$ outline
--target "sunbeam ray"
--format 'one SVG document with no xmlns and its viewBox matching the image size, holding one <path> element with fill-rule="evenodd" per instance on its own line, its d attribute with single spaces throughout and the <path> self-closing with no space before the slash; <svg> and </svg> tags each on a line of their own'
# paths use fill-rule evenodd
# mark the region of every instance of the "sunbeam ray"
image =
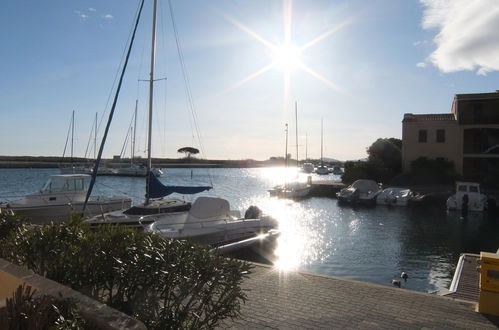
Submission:
<svg viewBox="0 0 499 330">
<path fill-rule="evenodd" d="M 273 48 L 277 47 L 265 39 L 249 28 L 245 26 L 244 25 L 233 18 L 224 13 L 221 13 L 222 16 L 231 23 L 251 36 L 266 46 L 271 49 L 275 49 Z"/>
<path fill-rule="evenodd" d="M 273 68 L 273 64 L 270 64 L 253 73 L 244 78 L 235 84 L 234 85 L 233 87 L 229 88 L 229 90 L 235 89 L 239 87 L 245 83 L 251 80 Z"/>
<path fill-rule="evenodd" d="M 303 64 L 301 65 L 301 69 L 308 73 L 312 76 L 321 81 L 338 92 L 344 93 L 344 90 L 340 87 L 321 75 L 310 68 Z"/>
<path fill-rule="evenodd" d="M 335 33 L 353 22 L 353 18 L 349 18 L 336 26 L 327 31 L 313 39 L 299 48 L 303 51 L 308 48 L 331 35 L 331 34 Z"/>
</svg>

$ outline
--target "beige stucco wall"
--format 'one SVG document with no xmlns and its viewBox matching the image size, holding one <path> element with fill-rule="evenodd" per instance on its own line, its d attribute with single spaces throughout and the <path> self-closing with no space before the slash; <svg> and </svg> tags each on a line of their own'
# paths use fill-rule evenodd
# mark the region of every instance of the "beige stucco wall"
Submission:
<svg viewBox="0 0 499 330">
<path fill-rule="evenodd" d="M 0 268 L 0 299 L 2 299 L 11 298 L 18 287 L 24 283 L 24 281 L 23 280 L 8 273 L 3 271 Z"/>
<path fill-rule="evenodd" d="M 402 163 L 404 172 L 410 171 L 410 166 L 411 162 L 420 157 L 426 157 L 430 159 L 445 158 L 454 162 L 457 172 L 461 174 L 463 166 L 462 161 L 462 131 L 459 127 L 456 121 L 405 121 L 402 125 Z M 436 143 L 436 133 L 437 129 L 445 129 L 445 143 Z M 422 143 L 418 142 L 419 132 L 420 129 L 427 129 L 427 143 Z"/>
</svg>

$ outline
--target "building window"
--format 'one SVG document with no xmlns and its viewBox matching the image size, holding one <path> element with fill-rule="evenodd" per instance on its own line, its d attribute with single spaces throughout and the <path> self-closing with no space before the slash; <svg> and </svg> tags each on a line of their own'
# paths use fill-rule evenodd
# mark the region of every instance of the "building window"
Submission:
<svg viewBox="0 0 499 330">
<path fill-rule="evenodd" d="M 445 143 L 445 129 L 437 129 L 436 134 L 436 142 L 439 143 Z"/>
<path fill-rule="evenodd" d="M 420 130 L 419 131 L 419 135 L 418 139 L 419 143 L 426 143 L 427 141 L 427 131 L 426 129 L 422 129 Z"/>
</svg>

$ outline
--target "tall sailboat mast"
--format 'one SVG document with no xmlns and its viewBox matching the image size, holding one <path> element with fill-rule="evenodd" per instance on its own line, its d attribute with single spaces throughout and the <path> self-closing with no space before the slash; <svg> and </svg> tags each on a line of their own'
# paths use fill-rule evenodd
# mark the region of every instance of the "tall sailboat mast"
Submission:
<svg viewBox="0 0 499 330">
<path fill-rule="evenodd" d="M 96 112 L 95 116 L 94 133 L 94 159 L 96 159 L 96 155 L 97 149 L 96 144 L 97 146 L 97 127 L 98 113 Z"/>
<path fill-rule="evenodd" d="M 72 128 L 71 139 L 71 163 L 73 163 L 73 157 L 74 139 L 74 116 L 75 112 L 73 109 L 72 113 L 71 130 Z"/>
<path fill-rule="evenodd" d="M 297 112 L 297 101 L 295 101 L 295 125 L 296 149 L 296 155 L 297 159 L 296 160 L 297 168 L 299 167 L 299 163 L 298 148 L 298 129 Z"/>
<path fill-rule="evenodd" d="M 136 100 L 134 116 L 134 121 L 132 142 L 132 146 L 131 161 L 133 163 L 134 156 L 135 152 L 136 138 L 137 118 L 137 112 L 138 104 L 138 100 Z"/>
<path fill-rule="evenodd" d="M 323 120 L 321 117 L 321 166 L 323 166 Z"/>
<path fill-rule="evenodd" d="M 157 0 L 154 0 L 153 8 L 152 29 L 151 54 L 150 70 L 149 91 L 149 107 L 148 130 L 148 154 L 146 184 L 146 196 L 145 205 L 149 204 L 149 187 L 150 183 L 148 178 L 152 168 L 151 153 L 152 127 L 153 101 L 154 74 L 155 64 L 156 38 L 156 24 Z"/>
</svg>

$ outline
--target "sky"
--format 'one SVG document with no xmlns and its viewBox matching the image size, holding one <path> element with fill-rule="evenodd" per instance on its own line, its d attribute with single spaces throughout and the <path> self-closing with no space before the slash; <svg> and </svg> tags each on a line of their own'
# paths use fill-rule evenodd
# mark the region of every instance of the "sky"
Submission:
<svg viewBox="0 0 499 330">
<path fill-rule="evenodd" d="M 499 0 L 214 0 L 171 0 L 172 16 L 168 0 L 159 0 L 152 151 L 154 157 L 182 157 L 176 150 L 186 146 L 201 148 L 203 159 L 264 159 L 285 154 L 285 123 L 289 128 L 289 149 L 295 158 L 296 128 L 298 123 L 299 158 L 320 158 L 321 119 L 323 123 L 324 157 L 346 160 L 365 158 L 367 147 L 378 138 L 401 137 L 403 113 L 449 113 L 454 94 L 492 92 L 499 88 Z M 3 2 L 0 17 L 2 46 L 0 53 L 0 155 L 62 156 L 73 110 L 75 114 L 74 156 L 94 156 L 91 134 L 96 112 L 99 118 L 98 143 L 100 142 L 116 87 L 116 81 L 138 6 L 139 0 L 57 0 L 45 1 L 22 0 Z M 146 1 L 104 151 L 105 158 L 121 154 L 131 124 L 136 100 L 138 104 L 136 154 L 145 158 L 148 87 L 149 68 L 152 0 Z M 131 147 L 128 141 L 123 155 L 130 156 Z M 177 39 L 183 56 L 178 56 Z M 299 121 L 295 120 L 295 102 Z"/>
</svg>

